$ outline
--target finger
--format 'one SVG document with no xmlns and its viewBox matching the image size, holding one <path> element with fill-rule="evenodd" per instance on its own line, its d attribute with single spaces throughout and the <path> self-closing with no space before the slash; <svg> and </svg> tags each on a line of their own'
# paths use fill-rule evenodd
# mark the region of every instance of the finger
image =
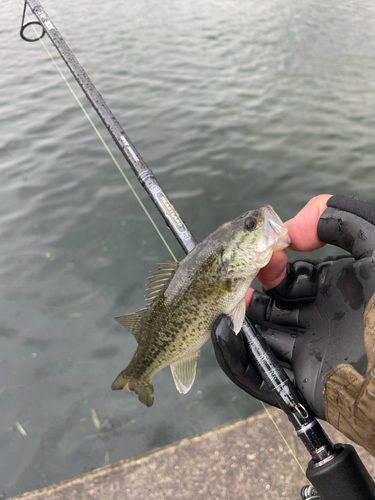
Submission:
<svg viewBox="0 0 375 500">
<path fill-rule="evenodd" d="M 309 201 L 301 211 L 292 219 L 284 223 L 288 229 L 288 233 L 292 242 L 289 248 L 296 251 L 310 251 L 318 249 L 325 245 L 319 238 L 317 232 L 317 227 L 320 216 L 327 207 L 326 202 L 332 195 L 319 195 Z M 272 289 L 282 282 L 285 276 L 288 258 L 287 254 L 285 250 L 274 253 L 268 265 L 261 269 L 256 277 L 266 290 Z M 246 297 L 247 309 L 251 301 L 252 294 L 251 292 Z"/>
<path fill-rule="evenodd" d="M 214 323 L 212 330 L 211 335 L 216 356 L 219 363 L 222 368 L 229 377 L 231 377 L 230 372 L 245 372 L 249 362 L 244 343 L 243 336 L 239 334 L 237 335 L 233 332 L 231 319 L 225 315 L 220 315 Z"/>
<path fill-rule="evenodd" d="M 262 285 L 266 290 L 273 288 L 279 284 L 283 279 L 285 275 L 288 258 L 286 251 L 282 250 L 274 253 L 268 265 L 261 269 L 258 274 L 257 278 Z"/>
<path fill-rule="evenodd" d="M 304 260 L 297 260 L 291 263 L 288 263 L 284 279 L 275 287 L 267 291 L 267 296 L 271 298 L 280 304 L 283 304 L 284 309 L 291 309 L 298 308 L 303 304 L 309 303 L 314 301 L 318 290 L 317 286 L 316 271 L 316 262 Z"/>
<path fill-rule="evenodd" d="M 285 249 L 274 253 L 268 265 L 261 269 L 258 274 L 257 278 L 264 288 L 268 290 L 278 285 L 283 279 L 285 275 L 286 271 L 286 267 L 288 259 Z M 247 292 L 245 297 L 246 305 L 246 309 L 249 308 L 254 291 L 254 289 L 250 288 Z"/>
<path fill-rule="evenodd" d="M 341 248 L 350 253 L 357 260 L 370 255 L 374 252 L 375 244 L 375 204 L 347 197 L 343 195 L 336 195 L 327 201 L 327 208 L 319 221 L 318 228 L 318 233 L 321 240 L 325 242 Z"/>
<path fill-rule="evenodd" d="M 236 336 L 228 325 L 228 319 L 225 315 L 221 315 L 216 321 L 212 329 L 211 337 L 217 361 L 224 372 L 236 385 L 249 394 L 264 401 L 269 404 L 276 405 L 273 395 L 265 384 L 258 371 L 249 358 L 246 345 L 246 340 L 241 332 Z"/>
<path fill-rule="evenodd" d="M 281 301 L 277 304 L 273 298 L 266 294 L 255 290 L 254 292 L 250 306 L 246 313 L 249 320 L 266 329 L 277 329 L 286 333 L 295 335 L 304 331 L 305 325 L 300 323 L 299 307 L 288 307 L 288 303 Z"/>
<path fill-rule="evenodd" d="M 269 328 L 258 325 L 258 329 L 259 331 L 278 360 L 286 365 L 291 366 L 293 358 L 293 352 L 296 340 L 298 334 L 276 329 L 278 325 L 274 325 L 274 328 Z"/>
<path fill-rule="evenodd" d="M 326 244 L 320 240 L 318 236 L 317 229 L 318 223 L 321 215 L 327 207 L 327 201 L 333 195 L 324 194 L 312 198 L 296 216 L 285 223 L 292 242 L 289 248 L 296 251 L 312 251 L 322 247 Z"/>
</svg>

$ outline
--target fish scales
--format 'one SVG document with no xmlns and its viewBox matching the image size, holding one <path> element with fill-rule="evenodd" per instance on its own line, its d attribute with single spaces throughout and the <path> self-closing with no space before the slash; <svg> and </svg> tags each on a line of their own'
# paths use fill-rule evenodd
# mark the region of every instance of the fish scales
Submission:
<svg viewBox="0 0 375 500">
<path fill-rule="evenodd" d="M 257 210 L 247 212 L 231 222 L 224 224 L 194 248 L 180 264 L 174 263 L 161 264 L 149 280 L 146 296 L 150 301 L 145 309 L 116 319 L 134 335 L 138 343 L 137 349 L 128 367 L 119 374 L 112 386 L 116 390 L 125 387 L 136 392 L 141 402 L 150 407 L 153 403 L 154 394 L 152 382 L 153 375 L 166 366 L 170 364 L 177 389 L 183 393 L 188 392 L 195 378 L 196 360 L 200 349 L 210 336 L 212 326 L 219 315 L 226 314 L 231 317 L 236 334 L 240 329 L 245 315 L 245 295 L 258 270 L 269 262 L 273 251 L 285 248 L 290 242 L 286 229 L 271 206 L 264 206 Z"/>
</svg>

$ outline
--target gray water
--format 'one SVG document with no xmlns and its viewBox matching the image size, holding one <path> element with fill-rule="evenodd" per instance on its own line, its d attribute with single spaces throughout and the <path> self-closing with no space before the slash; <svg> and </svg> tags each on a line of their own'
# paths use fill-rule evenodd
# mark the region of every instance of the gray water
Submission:
<svg viewBox="0 0 375 500">
<path fill-rule="evenodd" d="M 261 408 L 260 403 L 247 396 L 229 382 L 217 366 L 210 342 L 201 351 L 195 384 L 188 395 L 178 395 L 168 368 L 154 376 L 155 404 L 149 409 L 141 405 L 134 394 L 109 390 L 115 375 L 129 363 L 137 343 L 113 318 L 144 306 L 144 286 L 150 270 L 170 256 L 40 43 L 26 43 L 18 36 L 22 10 L 16 0 L 8 0 L 0 6 L 1 67 L 0 110 L 1 135 L 0 140 L 0 499 L 35 489 L 204 431 L 237 418 L 244 418 Z M 277 0 L 252 1 L 228 0 L 175 1 L 127 0 L 43 2 L 44 7 L 153 172 L 198 241 L 222 223 L 264 203 L 272 204 L 283 219 L 291 218 L 311 197 L 321 193 L 341 193 L 375 201 L 375 6 L 372 0 L 332 2 Z M 183 254 L 87 102 L 83 96 L 81 100 L 121 164 L 179 260 Z M 67 70 L 62 69 L 75 90 L 82 95 Z M 91 410 L 95 411 L 102 428 L 96 429 Z M 64 68 L 45 36 L 46 45 Z M 319 255 L 333 253 L 326 248 Z"/>
</svg>

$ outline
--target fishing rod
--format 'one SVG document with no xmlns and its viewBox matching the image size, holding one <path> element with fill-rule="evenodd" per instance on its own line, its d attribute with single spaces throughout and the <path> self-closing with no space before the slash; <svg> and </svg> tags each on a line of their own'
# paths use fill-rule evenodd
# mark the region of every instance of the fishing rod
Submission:
<svg viewBox="0 0 375 500">
<path fill-rule="evenodd" d="M 186 253 L 190 252 L 196 245 L 196 241 L 188 230 L 154 176 L 128 137 L 100 94 L 59 33 L 42 7 L 38 0 L 25 0 L 25 9 L 27 4 L 37 18 L 42 30 L 39 40 L 46 32 L 62 58 L 67 65 L 89 101 L 99 116 L 123 155 L 136 175 L 141 184 L 155 204 L 170 229 Z M 24 8 L 20 34 L 25 41 L 35 41 L 39 38 L 29 39 L 25 34 L 25 29 L 36 21 L 24 23 L 25 17 L 25 10 Z"/>
<path fill-rule="evenodd" d="M 242 330 L 248 342 L 254 363 L 267 385 L 273 393 L 280 407 L 284 411 L 295 428 L 298 435 L 311 456 L 306 475 L 315 488 L 306 487 L 301 490 L 302 499 L 343 500 L 375 500 L 375 484 L 352 446 L 348 445 L 333 445 L 317 420 L 314 414 L 290 380 L 263 338 L 255 326 L 245 318 Z M 38 0 L 25 0 L 20 33 L 21 37 L 27 41 L 37 41 L 46 33 L 68 67 L 87 98 L 99 116 L 125 158 L 183 249 L 187 255 L 196 245 L 196 241 L 148 167 L 83 69 Z M 43 31 L 33 39 L 25 35 L 26 28 L 37 23 Z M 27 4 L 38 20 L 25 23 L 26 5 Z"/>
</svg>

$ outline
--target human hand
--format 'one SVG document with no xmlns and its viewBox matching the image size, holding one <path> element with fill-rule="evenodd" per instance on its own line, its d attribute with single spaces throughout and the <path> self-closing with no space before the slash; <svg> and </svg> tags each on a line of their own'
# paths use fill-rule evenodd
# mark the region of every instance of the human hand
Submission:
<svg viewBox="0 0 375 500">
<path fill-rule="evenodd" d="M 250 304 L 247 317 L 258 326 L 261 333 L 290 377 L 318 417 L 325 418 L 325 402 L 323 396 L 323 383 L 325 375 L 334 367 L 342 363 L 351 364 L 361 376 L 366 373 L 367 360 L 363 337 L 363 314 L 366 306 L 375 291 L 375 205 L 342 196 L 321 195 L 310 201 L 295 218 L 285 223 L 292 241 L 291 250 L 310 251 L 329 243 L 342 248 L 350 253 L 339 257 L 320 260 L 299 260 L 287 264 L 286 252 L 278 252 L 267 266 L 258 275 L 266 293 L 249 291 L 247 299 Z M 231 380 L 248 393 L 270 404 L 278 405 L 250 360 L 246 340 L 241 332 L 237 337 L 229 329 L 225 320 L 221 316 L 214 325 L 212 336 L 216 356 L 221 367 Z"/>
<path fill-rule="evenodd" d="M 311 199 L 295 217 L 289 220 L 284 223 L 288 230 L 288 234 L 291 239 L 291 243 L 288 248 L 294 251 L 308 252 L 313 251 L 325 246 L 325 243 L 319 239 L 318 232 L 318 223 L 321 215 L 327 207 L 327 201 L 333 196 L 329 194 L 323 194 Z M 283 250 L 274 253 L 268 265 L 261 269 L 256 277 L 266 291 L 279 285 L 285 276 L 287 268 L 288 260 L 287 252 Z M 246 308 L 248 310 L 254 291 L 251 287 L 246 294 Z"/>
</svg>

